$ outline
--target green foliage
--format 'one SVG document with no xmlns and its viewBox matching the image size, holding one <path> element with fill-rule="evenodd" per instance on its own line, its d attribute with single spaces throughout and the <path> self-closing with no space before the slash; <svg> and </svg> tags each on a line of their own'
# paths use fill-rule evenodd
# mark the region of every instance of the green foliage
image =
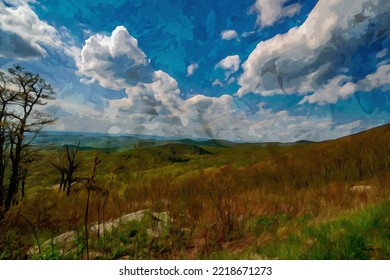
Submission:
<svg viewBox="0 0 390 280">
<path fill-rule="evenodd" d="M 251 231 L 257 236 L 265 232 L 268 232 L 275 233 L 279 227 L 284 225 L 290 218 L 288 213 L 275 213 L 277 214 L 267 215 L 263 215 L 253 218 L 250 224 Z"/>
<path fill-rule="evenodd" d="M 388 214 L 390 210 L 390 203 L 388 202 L 378 206 L 367 210 L 363 210 L 356 214 L 343 217 L 335 221 L 319 225 L 313 225 L 305 226 L 299 234 L 295 233 L 282 240 L 276 240 L 265 245 L 256 247 L 255 250 L 256 254 L 267 256 L 268 258 L 291 259 L 318 259 L 322 260 L 343 259 L 347 260 L 370 259 L 390 259 L 390 252 L 388 244 L 390 243 L 390 218 Z"/>
</svg>

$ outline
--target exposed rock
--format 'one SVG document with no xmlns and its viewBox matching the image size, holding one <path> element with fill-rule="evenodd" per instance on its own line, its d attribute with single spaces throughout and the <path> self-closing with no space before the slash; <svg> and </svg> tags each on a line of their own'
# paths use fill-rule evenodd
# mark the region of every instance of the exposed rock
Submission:
<svg viewBox="0 0 390 280">
<path fill-rule="evenodd" d="M 74 246 L 74 243 L 77 238 L 77 232 L 75 231 L 68 231 L 51 239 L 47 240 L 41 244 L 41 251 L 46 251 L 48 250 L 54 245 L 59 248 L 60 248 L 60 253 L 64 253 L 69 250 Z M 34 247 L 29 249 L 28 254 L 30 255 L 34 255 L 39 253 L 39 249 L 37 245 Z"/>
<path fill-rule="evenodd" d="M 164 222 L 162 223 L 167 224 L 168 222 L 172 222 L 173 220 L 170 216 L 168 212 L 164 212 L 156 213 L 154 212 L 151 214 L 154 219 L 160 222 Z"/>
<path fill-rule="evenodd" d="M 105 231 L 110 233 L 116 228 L 134 221 L 141 221 L 146 214 L 150 215 L 157 223 L 153 228 L 147 229 L 147 233 L 150 238 L 158 238 L 161 234 L 164 226 L 173 220 L 170 217 L 168 212 L 164 212 L 158 213 L 154 212 L 150 212 L 150 210 L 139 210 L 139 211 L 130 213 L 113 220 L 108 221 L 103 223 L 95 224 L 90 227 L 90 233 L 93 234 L 99 230 L 101 232 Z M 47 240 L 41 244 L 41 251 L 44 252 L 49 250 L 53 245 L 58 248 L 61 254 L 64 254 L 73 250 L 75 250 L 75 242 L 78 236 L 76 231 L 68 231 L 51 239 Z M 32 256 L 38 254 L 39 250 L 38 246 L 34 246 L 28 250 L 28 255 Z M 98 252 L 92 251 L 90 254 L 94 253 L 96 255 L 90 255 L 90 259 L 97 258 L 101 257 Z"/>
<path fill-rule="evenodd" d="M 372 190 L 372 186 L 366 185 L 357 185 L 352 187 L 351 186 L 350 191 L 351 191 L 355 193 L 361 193 L 365 192 L 370 191 Z"/>
<path fill-rule="evenodd" d="M 90 227 L 90 231 L 93 232 L 97 232 L 99 228 L 100 233 L 101 232 L 106 231 L 110 233 L 113 229 L 117 228 L 122 224 L 126 224 L 133 221 L 141 221 L 144 216 L 149 210 L 138 210 L 140 211 L 130 213 L 123 216 L 114 220 L 108 221 L 104 223 L 102 223 L 96 224 Z"/>
</svg>

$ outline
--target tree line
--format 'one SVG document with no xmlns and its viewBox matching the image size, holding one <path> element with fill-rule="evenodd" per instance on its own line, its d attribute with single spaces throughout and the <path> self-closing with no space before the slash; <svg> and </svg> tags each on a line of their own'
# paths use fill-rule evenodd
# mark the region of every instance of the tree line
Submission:
<svg viewBox="0 0 390 280">
<path fill-rule="evenodd" d="M 37 109 L 41 106 L 46 104 L 47 100 L 54 99 L 55 93 L 51 85 L 44 80 L 40 75 L 28 71 L 18 65 L 16 65 L 4 71 L 0 71 L 0 221 L 1 219 L 1 214 L 9 210 L 12 205 L 16 202 L 15 197 L 20 192 L 24 196 L 25 179 L 28 174 L 28 166 L 34 160 L 35 152 L 31 145 L 44 126 L 53 123 L 56 119 Z"/>
</svg>

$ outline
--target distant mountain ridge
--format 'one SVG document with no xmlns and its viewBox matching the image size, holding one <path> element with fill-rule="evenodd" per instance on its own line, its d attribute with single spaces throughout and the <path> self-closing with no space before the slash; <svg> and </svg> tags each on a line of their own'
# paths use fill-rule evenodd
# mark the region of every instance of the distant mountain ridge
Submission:
<svg viewBox="0 0 390 280">
<path fill-rule="evenodd" d="M 276 142 L 264 143 L 238 143 L 217 139 L 181 139 L 172 137 L 168 137 L 145 135 L 118 135 L 99 133 L 69 132 L 53 131 L 42 131 L 33 141 L 33 145 L 42 145 L 55 148 L 65 144 L 72 145 L 77 145 L 80 141 L 80 147 L 85 150 L 90 149 L 104 149 L 114 151 L 122 151 L 136 148 L 162 146 L 173 143 L 198 146 L 226 148 L 241 144 L 272 145 L 282 145 L 305 144 L 312 143 L 311 141 L 303 140 L 291 143 L 280 143 Z M 363 135 L 372 131 L 379 130 L 390 130 L 390 123 L 382 126 L 377 127 L 364 131 L 339 138 L 339 139 L 343 139 L 357 135 Z M 335 140 L 326 140 L 321 142 L 327 142 Z"/>
<path fill-rule="evenodd" d="M 80 148 L 85 150 L 88 149 L 105 149 L 115 151 L 122 151 L 136 148 L 160 146 L 177 143 L 180 144 L 219 147 L 229 147 L 235 145 L 235 143 L 223 140 L 205 139 L 178 139 L 158 136 L 138 135 L 116 135 L 100 133 L 67 132 L 50 131 L 42 131 L 33 141 L 33 145 L 42 145 L 53 148 L 65 145 L 77 145 L 80 141 Z"/>
</svg>

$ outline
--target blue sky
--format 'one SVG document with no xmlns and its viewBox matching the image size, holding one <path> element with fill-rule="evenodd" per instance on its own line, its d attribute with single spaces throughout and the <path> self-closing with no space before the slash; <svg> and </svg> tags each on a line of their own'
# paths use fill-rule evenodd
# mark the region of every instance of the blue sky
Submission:
<svg viewBox="0 0 390 280">
<path fill-rule="evenodd" d="M 16 63 L 40 74 L 54 86 L 58 97 L 41 109 L 57 117 L 57 122 L 48 129 L 55 130 L 154 135 L 184 138 L 217 138 L 238 141 L 276 141 L 321 140 L 339 137 L 390 122 L 390 2 L 386 0 L 321 0 L 317 1 L 281 0 L 197 0 L 103 1 L 1 0 L 0 5 L 0 67 L 4 69 Z"/>
</svg>

